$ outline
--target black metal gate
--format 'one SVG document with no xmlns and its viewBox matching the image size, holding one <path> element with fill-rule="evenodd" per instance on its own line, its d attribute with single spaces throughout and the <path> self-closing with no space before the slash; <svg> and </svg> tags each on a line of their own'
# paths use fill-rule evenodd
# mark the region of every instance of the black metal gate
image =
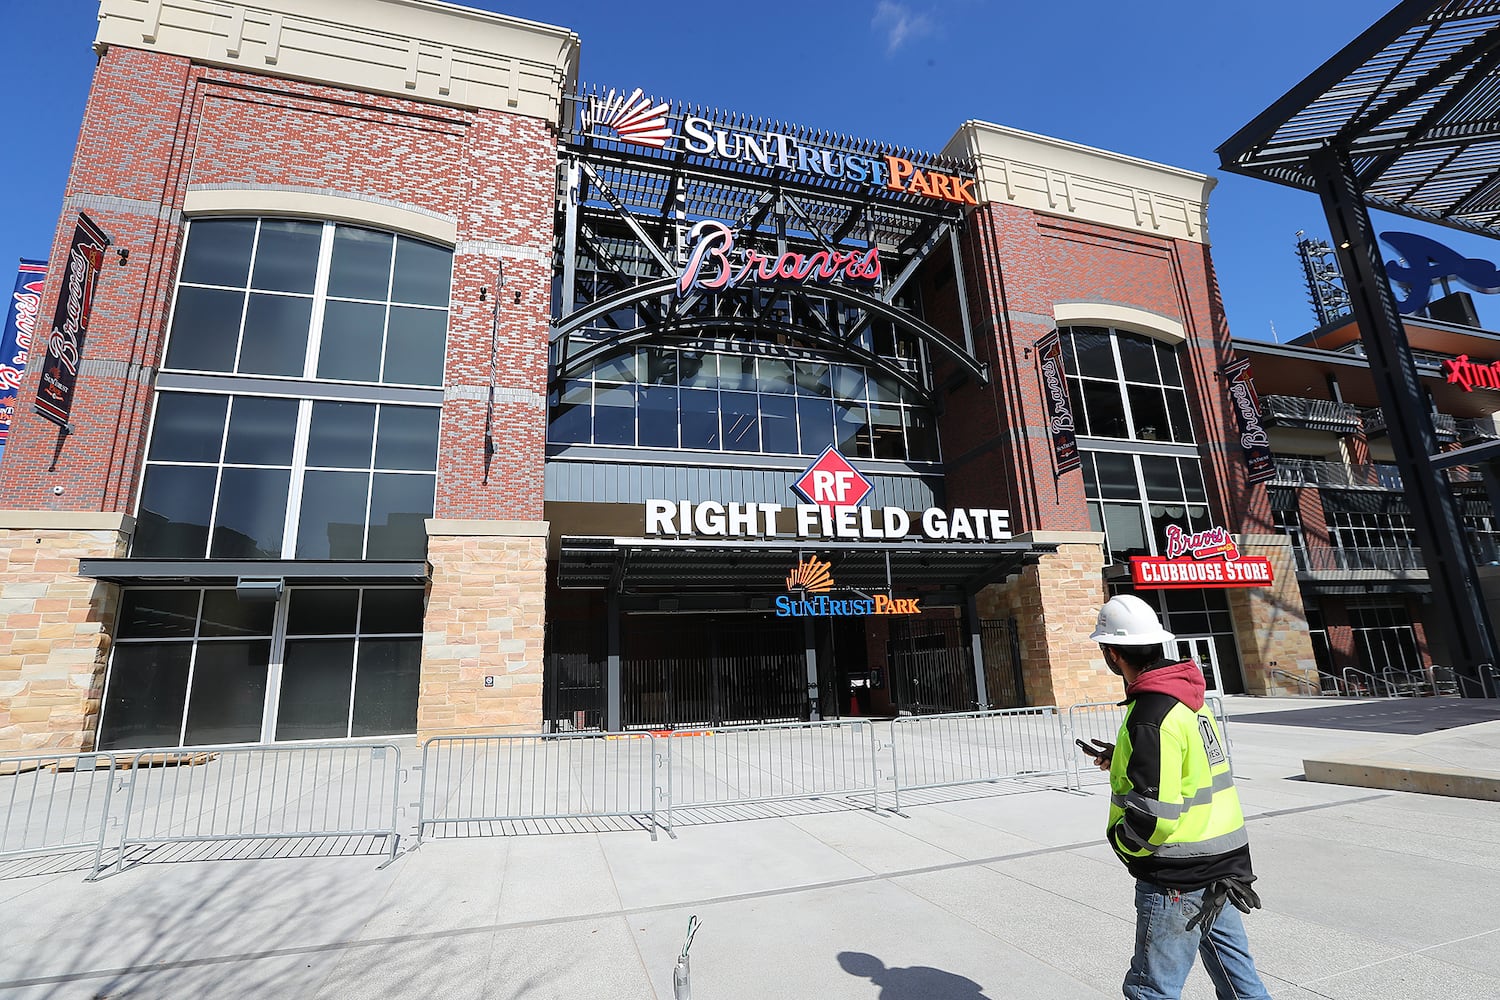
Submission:
<svg viewBox="0 0 1500 1000">
<path fill-rule="evenodd" d="M 1015 618 L 1005 620 L 981 620 L 981 645 L 984 659 L 985 677 L 990 708 L 1004 708 L 1023 707 L 1026 703 L 1019 638 Z"/>
<path fill-rule="evenodd" d="M 547 729 L 554 732 L 581 729 L 604 729 L 606 720 L 605 677 L 607 666 L 607 638 L 603 628 L 584 622 L 565 622 L 557 629 L 550 622 L 544 628 L 545 641 L 543 711 Z"/>
<path fill-rule="evenodd" d="M 806 655 L 801 621 L 766 615 L 675 614 L 629 615 L 622 620 L 622 722 L 625 729 L 667 728 L 800 720 L 806 716 Z"/>
<path fill-rule="evenodd" d="M 958 618 L 922 618 L 894 621 L 886 648 L 892 701 L 897 712 L 916 715 L 971 711 L 977 708 L 973 667 L 968 635 Z"/>
</svg>

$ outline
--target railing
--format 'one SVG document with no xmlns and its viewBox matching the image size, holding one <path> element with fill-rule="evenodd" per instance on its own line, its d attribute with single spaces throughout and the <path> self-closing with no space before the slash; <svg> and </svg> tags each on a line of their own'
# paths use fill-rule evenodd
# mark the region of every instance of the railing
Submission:
<svg viewBox="0 0 1500 1000">
<path fill-rule="evenodd" d="M 1396 466 L 1386 463 L 1351 465 L 1340 462 L 1276 457 L 1274 461 L 1276 472 L 1275 481 L 1283 485 L 1377 488 L 1397 490 L 1402 489 L 1402 481 Z"/>
<path fill-rule="evenodd" d="M 428 829 L 468 827 L 506 823 L 619 818 L 643 820 L 656 840 L 658 822 L 656 770 L 661 759 L 656 736 L 649 733 L 610 734 L 564 733 L 543 735 L 478 735 L 433 737 L 423 742 L 416 843 L 420 844 Z"/>
<path fill-rule="evenodd" d="M 391 743 L 200 747 L 177 751 L 145 750 L 128 757 L 127 795 L 121 825 L 116 870 L 123 868 L 130 846 L 251 840 L 384 837 L 388 848 L 387 864 L 396 857 L 400 836 L 397 823 L 401 774 L 399 749 Z"/>
<path fill-rule="evenodd" d="M 0 859 L 94 851 L 94 869 L 99 866 L 104 826 L 109 814 L 115 774 L 115 762 L 110 757 L 96 754 L 53 753 L 0 759 L 0 804 L 4 805 L 0 823 Z"/>
<path fill-rule="evenodd" d="M 1350 404 L 1328 400 L 1306 398 L 1274 394 L 1260 397 L 1260 411 L 1263 422 L 1269 426 L 1283 426 L 1352 432 L 1358 431 L 1361 425 L 1358 409 Z"/>
<path fill-rule="evenodd" d="M 879 807 L 874 724 L 866 719 L 823 722 L 724 727 L 666 739 L 666 796 L 669 831 L 676 811 L 797 800 L 836 798 L 856 801 L 867 796 L 871 808 Z"/>
<path fill-rule="evenodd" d="M 1373 695 L 1393 698 L 1397 697 L 1396 688 L 1391 682 L 1372 673 L 1351 666 L 1343 668 L 1342 675 L 1346 690 L 1353 696 L 1357 693 L 1366 693 Z M 1381 686 L 1385 689 L 1385 695 L 1375 695 Z M 1351 674 L 1355 678 L 1364 678 L 1363 682 L 1351 679 Z"/>
<path fill-rule="evenodd" d="M 1315 547 L 1295 546 L 1293 550 L 1298 572 L 1310 573 L 1351 572 L 1381 573 L 1403 575 L 1408 572 L 1425 569 L 1421 550 L 1393 547 L 1349 547 L 1319 546 Z"/>
<path fill-rule="evenodd" d="M 1360 411 L 1360 418 L 1366 434 L 1372 436 L 1385 433 L 1388 429 L 1388 423 L 1382 408 L 1372 408 Z M 1449 414 L 1431 413 L 1436 437 L 1440 440 L 1452 441 L 1458 439 L 1459 432 L 1455 417 Z"/>
<path fill-rule="evenodd" d="M 1269 676 L 1293 683 L 1300 688 L 1309 688 L 1312 695 L 1322 696 L 1326 693 L 1320 683 L 1311 680 L 1303 676 L 1297 675 L 1280 668 L 1271 668 L 1268 672 Z"/>
<path fill-rule="evenodd" d="M 891 777 L 897 810 L 901 791 L 947 787 L 1025 777 L 1066 776 L 1072 772 L 1076 763 L 1057 708 L 1048 707 L 899 718 L 892 723 L 889 740 Z"/>
<path fill-rule="evenodd" d="M 1456 422 L 1456 429 L 1459 440 L 1464 443 L 1488 441 L 1500 439 L 1500 427 L 1493 418 L 1486 417 L 1478 418 L 1458 418 Z"/>
</svg>

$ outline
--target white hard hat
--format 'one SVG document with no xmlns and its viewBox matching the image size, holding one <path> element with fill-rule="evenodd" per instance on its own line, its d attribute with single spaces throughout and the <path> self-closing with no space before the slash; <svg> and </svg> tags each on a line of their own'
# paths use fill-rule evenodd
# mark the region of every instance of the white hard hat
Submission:
<svg viewBox="0 0 1500 1000">
<path fill-rule="evenodd" d="M 1154 609 L 1140 598 L 1126 594 L 1113 597 L 1101 607 L 1094 632 L 1089 636 L 1090 640 L 1106 645 L 1143 646 L 1162 644 L 1172 641 L 1176 636 L 1163 628 Z"/>
</svg>

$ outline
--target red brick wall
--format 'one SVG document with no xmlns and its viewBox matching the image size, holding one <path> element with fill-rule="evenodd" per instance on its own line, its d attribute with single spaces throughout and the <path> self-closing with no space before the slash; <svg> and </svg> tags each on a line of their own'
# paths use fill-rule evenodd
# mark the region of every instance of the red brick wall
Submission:
<svg viewBox="0 0 1500 1000">
<path fill-rule="evenodd" d="M 160 361 L 182 233 L 179 216 L 189 184 L 215 187 L 260 185 L 390 202 L 416 211 L 458 218 L 458 237 L 445 385 L 462 399 L 445 407 L 441 438 L 438 517 L 540 518 L 549 264 L 555 144 L 545 122 L 489 111 L 467 111 L 194 65 L 187 59 L 115 47 L 98 64 L 54 244 L 42 315 L 50 322 L 63 271 L 61 261 L 81 207 L 131 256 L 123 267 L 111 253 L 97 294 L 72 416 L 76 431 L 65 437 L 30 411 L 39 374 L 25 379 L 7 453 L 8 476 L 0 487 L 0 507 L 121 511 L 133 510 L 150 406 L 152 372 Z M 495 408 L 494 433 L 498 448 L 487 486 L 482 484 L 484 387 L 489 384 L 490 303 L 479 303 L 479 288 L 494 290 L 497 260 L 507 258 L 498 382 L 507 400 Z"/>
<path fill-rule="evenodd" d="M 940 424 L 951 504 L 1009 504 L 1014 530 L 1089 530 L 1081 472 L 1054 475 L 1047 409 L 1036 368 L 1035 344 L 1056 326 L 1051 320 L 1057 301 L 1093 301 L 1142 309 L 1181 323 L 1188 333 L 1182 357 L 1186 385 L 1215 518 L 1224 518 L 1237 530 L 1243 477 L 1231 414 L 1215 377 L 1229 358 L 1229 335 L 1207 247 L 1042 216 L 1025 209 L 999 204 L 980 207 L 969 219 L 964 235 L 967 285 L 979 359 L 991 365 L 992 383 L 984 388 L 971 381 L 947 396 Z M 1271 523 L 1263 488 L 1258 487 L 1264 524 Z"/>
</svg>

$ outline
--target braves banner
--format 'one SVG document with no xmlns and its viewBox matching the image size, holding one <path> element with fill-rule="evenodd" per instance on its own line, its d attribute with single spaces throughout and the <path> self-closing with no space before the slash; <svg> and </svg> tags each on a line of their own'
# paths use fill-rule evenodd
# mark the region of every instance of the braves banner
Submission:
<svg viewBox="0 0 1500 1000">
<path fill-rule="evenodd" d="M 21 379 L 25 371 L 39 315 L 43 288 L 47 268 L 45 261 L 20 259 L 16 282 L 8 308 L 4 328 L 0 332 L 0 455 L 7 441 Z"/>
<path fill-rule="evenodd" d="M 1242 451 L 1246 465 L 1248 482 L 1255 485 L 1275 478 L 1276 472 L 1267 434 L 1261 422 L 1258 397 L 1254 386 L 1250 359 L 1241 359 L 1230 364 L 1220 373 L 1225 377 L 1238 424 Z"/>
<path fill-rule="evenodd" d="M 62 284 L 45 353 L 40 359 L 42 373 L 34 408 L 37 413 L 64 428 L 68 427 L 78 370 L 104 254 L 111 241 L 86 214 L 80 212 L 67 257 Z"/>
<path fill-rule="evenodd" d="M 1052 438 L 1056 473 L 1060 475 L 1082 465 L 1076 442 L 1075 424 L 1067 388 L 1060 332 L 1053 331 L 1036 343 L 1037 363 L 1042 385 L 1044 400 L 1048 408 L 1050 430 Z"/>
</svg>

